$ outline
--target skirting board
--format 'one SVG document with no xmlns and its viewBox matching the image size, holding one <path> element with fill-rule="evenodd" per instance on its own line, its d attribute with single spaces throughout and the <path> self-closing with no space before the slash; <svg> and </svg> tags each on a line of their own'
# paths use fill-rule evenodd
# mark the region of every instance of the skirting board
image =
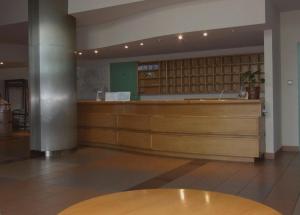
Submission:
<svg viewBox="0 0 300 215">
<path fill-rule="evenodd" d="M 300 147 L 296 146 L 282 146 L 281 149 L 282 151 L 287 152 L 300 152 Z"/>
<path fill-rule="evenodd" d="M 86 142 L 85 142 L 80 145 L 82 146 L 97 147 L 110 149 L 121 150 L 126 152 L 143 153 L 141 154 L 151 155 L 164 156 L 178 158 L 196 159 L 215 160 L 225 161 L 240 162 L 246 162 L 251 163 L 255 162 L 255 158 L 241 157 L 222 156 L 206 155 L 190 154 L 182 153 L 168 152 L 164 152 L 148 150 L 139 149 L 130 147 L 117 145 L 107 144 L 98 144 Z"/>
<path fill-rule="evenodd" d="M 276 159 L 276 158 L 280 152 L 300 152 L 300 148 L 297 146 L 283 146 L 275 153 L 265 153 L 264 155 L 265 159 L 273 160 Z"/>
</svg>

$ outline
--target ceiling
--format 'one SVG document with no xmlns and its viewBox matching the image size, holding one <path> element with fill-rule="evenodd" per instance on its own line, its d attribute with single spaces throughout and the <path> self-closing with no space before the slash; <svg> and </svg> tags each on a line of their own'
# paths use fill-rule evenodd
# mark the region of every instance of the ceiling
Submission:
<svg viewBox="0 0 300 215">
<path fill-rule="evenodd" d="M 82 26 L 96 24 L 101 24 L 115 21 L 122 18 L 137 14 L 138 13 L 142 13 L 148 10 L 150 10 L 179 3 L 183 3 L 189 1 L 197 1 L 195 0 L 144 0 L 144 1 L 127 4 L 121 5 L 95 10 L 72 14 L 72 16 L 76 17 L 77 23 L 78 26 Z M 208 1 L 206 0 L 199 0 L 202 1 Z"/>
<path fill-rule="evenodd" d="M 96 24 L 101 24 L 115 21 L 122 18 L 135 14 L 158 8 L 175 4 L 182 3 L 189 1 L 214 1 L 212 0 L 144 0 L 144 1 L 116 6 L 112 7 L 104 8 L 98 10 L 86 11 L 86 12 L 71 14 L 76 17 L 78 26 L 82 26 Z M 276 5 L 280 11 L 300 10 L 300 0 L 272 0 Z"/>
<path fill-rule="evenodd" d="M 206 50 L 221 49 L 241 47 L 252 46 L 258 46 L 263 45 L 264 41 L 263 31 L 259 29 L 251 29 L 240 28 L 236 29 L 225 29 L 209 31 L 208 33 L 208 37 L 204 37 L 202 32 L 183 33 L 184 39 L 180 41 L 177 39 L 177 35 L 170 35 L 157 38 L 153 38 L 141 41 L 132 42 L 127 44 L 130 48 L 126 49 L 124 47 L 125 44 L 99 49 L 99 53 L 95 55 L 94 50 L 81 50 L 83 55 L 77 57 L 82 59 L 115 58 L 139 56 L 159 54 L 179 52 L 197 51 Z M 140 42 L 144 42 L 144 46 L 140 46 Z"/>
</svg>

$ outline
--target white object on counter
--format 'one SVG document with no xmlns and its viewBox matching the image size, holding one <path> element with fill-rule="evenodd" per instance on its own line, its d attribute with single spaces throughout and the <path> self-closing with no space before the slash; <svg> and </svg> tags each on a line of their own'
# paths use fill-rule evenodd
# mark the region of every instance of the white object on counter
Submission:
<svg viewBox="0 0 300 215">
<path fill-rule="evenodd" d="M 105 95 L 105 101 L 130 101 L 131 92 L 106 92 Z"/>
<path fill-rule="evenodd" d="M 101 93 L 102 95 L 103 91 L 97 91 L 96 97 L 96 101 L 102 101 L 101 97 Z"/>
</svg>

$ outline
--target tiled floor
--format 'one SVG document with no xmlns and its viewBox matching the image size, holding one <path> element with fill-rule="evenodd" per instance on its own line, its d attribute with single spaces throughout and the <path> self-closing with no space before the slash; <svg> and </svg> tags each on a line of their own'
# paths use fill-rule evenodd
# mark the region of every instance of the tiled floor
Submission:
<svg viewBox="0 0 300 215">
<path fill-rule="evenodd" d="M 21 214 L 36 215 L 52 215 L 73 204 L 83 200 L 108 193 L 135 189 L 158 188 L 188 188 L 209 190 L 228 193 L 252 199 L 266 204 L 278 210 L 287 215 L 300 215 L 300 153 L 282 153 L 276 161 L 263 161 L 255 164 L 181 159 L 151 156 L 97 148 L 82 148 L 74 152 L 49 160 L 38 158 L 0 164 L 0 207 L 1 215 L 17 215 Z"/>
</svg>

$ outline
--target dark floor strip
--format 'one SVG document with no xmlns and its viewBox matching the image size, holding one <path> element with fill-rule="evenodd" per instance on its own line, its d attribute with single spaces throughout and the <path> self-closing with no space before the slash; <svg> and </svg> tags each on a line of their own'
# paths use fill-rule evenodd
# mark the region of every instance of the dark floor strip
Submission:
<svg viewBox="0 0 300 215">
<path fill-rule="evenodd" d="M 171 182 L 176 179 L 185 175 L 191 172 L 207 163 L 206 161 L 197 160 L 193 160 L 181 166 L 171 170 L 167 172 L 155 177 L 135 186 L 128 189 L 129 190 L 152 189 L 158 188 L 163 186 Z"/>
<path fill-rule="evenodd" d="M 3 157 L 2 161 L 0 158 L 0 165 L 4 164 L 15 163 L 13 162 L 23 161 L 28 159 L 28 157 L 19 157 L 17 158 L 8 158 L 4 159 Z"/>
<path fill-rule="evenodd" d="M 29 156 L 23 156 L 7 158 L 2 158 L 1 160 L 1 154 L 0 157 L 0 165 L 5 164 L 6 164 L 22 161 L 33 159 L 37 158 L 44 157 L 44 153 L 43 152 L 31 151 Z"/>
</svg>

